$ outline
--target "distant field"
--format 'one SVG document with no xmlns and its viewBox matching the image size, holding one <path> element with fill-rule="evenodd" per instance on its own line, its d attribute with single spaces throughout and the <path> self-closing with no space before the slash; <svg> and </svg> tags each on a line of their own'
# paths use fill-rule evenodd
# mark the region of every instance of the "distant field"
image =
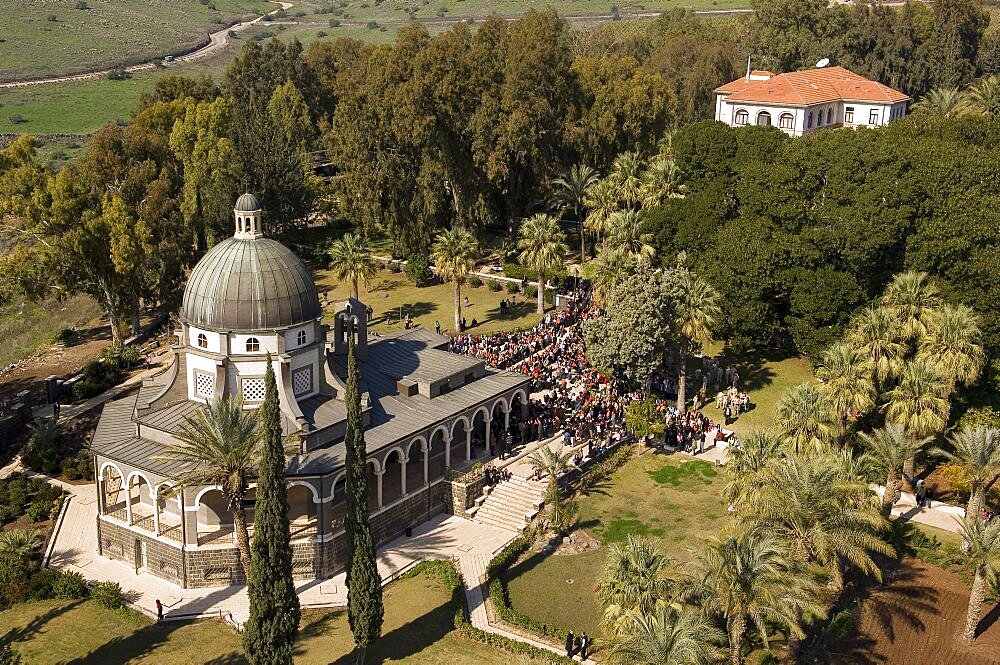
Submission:
<svg viewBox="0 0 1000 665">
<path fill-rule="evenodd" d="M 16 301 L 0 306 L 0 339 L 3 343 L 0 347 L 0 368 L 29 356 L 41 346 L 55 341 L 62 329 L 85 325 L 101 314 L 101 310 L 95 301 L 86 296 L 77 295 L 64 302 L 31 303 L 22 301 Z"/>
<path fill-rule="evenodd" d="M 277 5 L 260 0 L 192 0 L 31 0 L 0 0 L 0 65 L 0 81 L 6 81 L 83 72 L 139 62 L 193 48 L 206 40 L 208 33 L 245 18 L 250 18 L 274 9 Z"/>
</svg>

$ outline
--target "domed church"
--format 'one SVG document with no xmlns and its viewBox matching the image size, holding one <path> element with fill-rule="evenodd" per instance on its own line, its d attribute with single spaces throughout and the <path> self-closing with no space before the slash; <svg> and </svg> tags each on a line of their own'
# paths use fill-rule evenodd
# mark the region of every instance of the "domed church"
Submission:
<svg viewBox="0 0 1000 665">
<path fill-rule="evenodd" d="M 174 433 L 210 401 L 225 396 L 239 396 L 245 409 L 257 409 L 264 397 L 264 375 L 270 354 L 278 387 L 283 431 L 296 449 L 287 466 L 289 515 L 294 552 L 293 569 L 296 579 L 327 578 L 341 571 L 346 563 L 344 444 L 347 408 L 343 402 L 349 334 L 355 337 L 361 375 L 363 420 L 366 435 L 370 517 L 376 542 L 383 544 L 442 511 L 463 514 L 473 500 L 454 479 L 474 463 L 490 457 L 499 437 L 510 427 L 512 414 L 523 414 L 527 405 L 528 377 L 487 367 L 481 360 L 449 353 L 446 338 L 419 328 L 373 338 L 366 332 L 366 306 L 354 298 L 323 308 L 309 269 L 288 248 L 264 235 L 263 213 L 257 198 L 243 193 L 234 206 L 235 234 L 210 249 L 192 270 L 183 297 L 171 363 L 164 372 L 144 382 L 136 395 L 106 403 L 92 442 L 97 474 L 99 554 L 125 562 L 137 574 L 155 575 L 184 587 L 213 587 L 246 582 L 235 544 L 232 519 L 222 492 L 213 486 L 170 489 L 187 465 L 161 458 L 166 447 L 180 443 Z M 252 538 L 253 488 L 246 503 Z"/>
</svg>

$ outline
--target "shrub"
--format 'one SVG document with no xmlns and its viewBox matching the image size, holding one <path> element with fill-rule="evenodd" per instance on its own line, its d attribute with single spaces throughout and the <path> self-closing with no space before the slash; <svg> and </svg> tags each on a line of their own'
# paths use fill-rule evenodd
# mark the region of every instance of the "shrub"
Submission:
<svg viewBox="0 0 1000 665">
<path fill-rule="evenodd" d="M 53 14 L 49 14 L 47 17 L 47 21 L 52 22 L 56 22 L 59 20 L 58 19 L 57 15 Z"/>
<path fill-rule="evenodd" d="M 405 268 L 405 274 L 418 288 L 428 284 L 432 275 L 428 258 L 422 254 L 418 254 L 410 257 L 407 261 Z"/>
<path fill-rule="evenodd" d="M 488 289 L 492 292 L 499 292 L 503 290 L 503 286 L 500 281 L 496 280 L 488 280 L 487 285 Z"/>
<path fill-rule="evenodd" d="M 329 21 L 329 27 L 334 28 L 339 27 L 341 23 L 339 19 L 333 18 L 332 17 Z"/>
<path fill-rule="evenodd" d="M 0 506 L 0 525 L 6 524 L 17 519 L 21 512 L 19 508 L 3 502 Z"/>
<path fill-rule="evenodd" d="M 483 280 L 477 276 L 472 276 L 468 278 L 468 285 L 473 288 L 480 288 L 483 284 Z"/>
<path fill-rule="evenodd" d="M 107 72 L 106 79 L 111 80 L 126 80 L 131 78 L 131 74 L 121 67 L 115 67 Z"/>
<path fill-rule="evenodd" d="M 505 288 L 508 294 L 515 294 L 519 292 L 520 288 L 519 284 L 516 282 L 509 282 L 509 281 L 505 283 Z"/>
<path fill-rule="evenodd" d="M 538 292 L 538 288 L 533 285 L 528 285 L 525 290 L 525 293 L 527 297 L 532 299 L 537 298 Z"/>
<path fill-rule="evenodd" d="M 51 569 L 43 569 L 36 572 L 32 575 L 28 584 L 28 598 L 34 601 L 51 599 L 55 597 L 54 587 L 61 575 L 58 571 Z"/>
<path fill-rule="evenodd" d="M 87 10 L 89 9 L 89 5 L 83 0 L 77 0 L 79 1 L 75 4 L 75 8 L 79 10 Z"/>
<path fill-rule="evenodd" d="M 322 38 L 328 36 L 327 32 L 323 30 L 319 30 L 317 34 L 317 37 Z"/>
<path fill-rule="evenodd" d="M 402 272 L 402 267 L 399 261 L 387 261 L 386 267 L 389 272 L 396 274 Z"/>
<path fill-rule="evenodd" d="M 23 665 L 23 661 L 19 653 L 13 650 L 8 646 L 0 646 L 0 665 Z"/>
<path fill-rule="evenodd" d="M 87 598 L 89 591 L 85 578 L 77 572 L 71 571 L 62 571 L 58 579 L 53 583 L 52 587 L 53 593 L 55 598 L 64 599 L 72 599 Z"/>
<path fill-rule="evenodd" d="M 19 114 L 13 114 L 8 117 L 10 124 L 20 124 L 26 121 L 25 120 L 24 117 Z"/>
<path fill-rule="evenodd" d="M 9 555 L 0 555 L 0 609 L 16 603 L 23 602 L 28 596 L 31 570 L 29 562 L 25 557 Z"/>
<path fill-rule="evenodd" d="M 128 345 L 120 342 L 111 345 L 102 350 L 100 357 L 101 361 L 113 367 L 123 370 L 127 370 L 137 365 L 141 361 L 142 357 L 140 350 L 134 345 Z"/>
<path fill-rule="evenodd" d="M 91 591 L 91 598 L 98 604 L 108 609 L 114 610 L 125 607 L 125 596 L 120 585 L 116 582 L 106 581 L 97 584 Z"/>
<path fill-rule="evenodd" d="M 41 522 L 46 520 L 49 518 L 52 511 L 52 503 L 44 500 L 37 500 L 32 503 L 27 512 L 27 515 L 32 522 Z"/>
<path fill-rule="evenodd" d="M 376 29 L 380 26 L 379 25 L 376 21 L 372 20 L 367 22 L 366 27 L 369 29 Z"/>
</svg>

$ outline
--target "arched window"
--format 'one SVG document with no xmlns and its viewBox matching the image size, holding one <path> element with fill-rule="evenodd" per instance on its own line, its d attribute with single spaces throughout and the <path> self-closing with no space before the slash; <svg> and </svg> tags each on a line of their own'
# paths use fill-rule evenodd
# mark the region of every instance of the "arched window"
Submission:
<svg viewBox="0 0 1000 665">
<path fill-rule="evenodd" d="M 832 108 L 828 108 L 827 110 L 826 123 L 831 125 L 832 121 Z"/>
<path fill-rule="evenodd" d="M 246 351 L 249 353 L 256 353 L 260 351 L 260 344 L 257 338 L 252 337 L 247 339 L 246 344 Z"/>
<path fill-rule="evenodd" d="M 794 116 L 789 113 L 783 113 L 779 118 L 779 127 L 782 129 L 794 129 Z"/>
<path fill-rule="evenodd" d="M 763 111 L 759 113 L 758 112 L 756 124 L 760 126 L 771 126 L 771 116 L 769 112 Z"/>
<path fill-rule="evenodd" d="M 735 125 L 747 125 L 749 120 L 748 119 L 748 112 L 744 109 L 738 109 L 735 115 Z"/>
<path fill-rule="evenodd" d="M 812 128 L 813 126 L 814 113 L 811 110 L 808 115 L 807 128 Z"/>
<path fill-rule="evenodd" d="M 296 336 L 296 342 L 297 346 L 302 346 L 306 344 L 307 335 L 305 330 L 299 330 Z"/>
<path fill-rule="evenodd" d="M 207 336 L 203 333 L 199 333 L 197 336 L 197 346 L 200 348 L 207 348 L 208 345 L 207 340 Z"/>
</svg>

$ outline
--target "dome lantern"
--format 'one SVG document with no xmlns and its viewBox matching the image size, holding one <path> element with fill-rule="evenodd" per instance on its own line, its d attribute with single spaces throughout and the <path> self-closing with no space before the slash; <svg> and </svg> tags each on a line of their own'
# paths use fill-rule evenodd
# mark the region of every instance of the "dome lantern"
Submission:
<svg viewBox="0 0 1000 665">
<path fill-rule="evenodd" d="M 245 193 L 237 199 L 234 206 L 235 230 L 234 238 L 249 240 L 263 237 L 261 218 L 261 207 L 257 198 L 253 194 Z"/>
</svg>

